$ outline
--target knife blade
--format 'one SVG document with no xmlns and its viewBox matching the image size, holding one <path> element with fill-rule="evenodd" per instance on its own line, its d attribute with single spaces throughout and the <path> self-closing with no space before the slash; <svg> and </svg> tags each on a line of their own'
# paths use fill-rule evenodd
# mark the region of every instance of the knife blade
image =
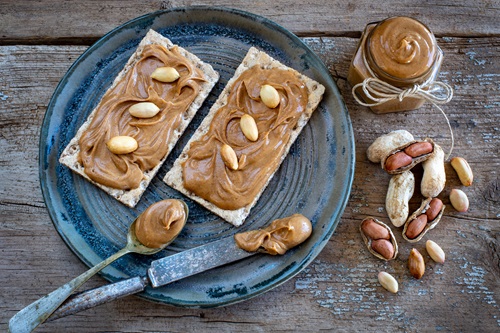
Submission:
<svg viewBox="0 0 500 333">
<path fill-rule="evenodd" d="M 153 261 L 147 271 L 147 277 L 135 277 L 79 293 L 72 296 L 67 300 L 49 317 L 47 321 L 52 321 L 117 299 L 143 291 L 147 285 L 157 288 L 193 275 L 230 263 L 243 259 L 256 254 L 258 252 L 248 252 L 243 250 L 236 245 L 233 237 L 228 237 L 204 245 L 187 250 Z"/>
</svg>

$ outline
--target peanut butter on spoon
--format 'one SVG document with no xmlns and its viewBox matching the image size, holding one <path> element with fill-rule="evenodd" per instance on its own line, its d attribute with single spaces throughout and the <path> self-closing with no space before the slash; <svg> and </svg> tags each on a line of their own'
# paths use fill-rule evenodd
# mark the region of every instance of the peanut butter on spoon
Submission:
<svg viewBox="0 0 500 333">
<path fill-rule="evenodd" d="M 183 228 L 187 219 L 185 205 L 182 201 L 173 199 L 168 199 L 156 203 L 151 206 L 139 216 L 135 223 L 135 234 L 138 240 L 145 246 L 151 248 L 160 248 L 173 241 Z"/>
<path fill-rule="evenodd" d="M 236 234 L 234 237 L 237 245 L 244 250 L 249 252 L 253 252 L 257 251 L 267 253 L 273 255 L 282 255 L 288 250 L 304 242 L 312 234 L 312 225 L 309 219 L 300 214 L 295 214 L 285 218 L 274 220 L 269 226 L 264 229 L 254 230 Z"/>
<path fill-rule="evenodd" d="M 172 199 L 168 199 L 156 203 L 147 208 L 130 226 L 127 236 L 127 243 L 125 247 L 72 280 L 52 292 L 29 305 L 20 311 L 13 317 L 9 320 L 9 327 L 11 332 L 30 332 L 43 322 L 77 289 L 90 278 L 98 272 L 119 258 L 129 253 L 135 253 L 147 255 L 153 254 L 159 252 L 173 241 L 181 231 L 185 224 L 188 214 L 188 207 L 183 201 Z"/>
</svg>

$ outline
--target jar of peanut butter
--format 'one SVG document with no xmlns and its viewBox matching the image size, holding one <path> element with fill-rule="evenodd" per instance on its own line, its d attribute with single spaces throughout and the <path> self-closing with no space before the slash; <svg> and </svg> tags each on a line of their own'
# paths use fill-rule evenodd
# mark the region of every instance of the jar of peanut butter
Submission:
<svg viewBox="0 0 500 333">
<path fill-rule="evenodd" d="M 386 113 L 412 110 L 420 107 L 427 100 L 413 92 L 424 91 L 431 87 L 437 77 L 444 53 L 437 45 L 434 35 L 423 23 L 408 17 L 392 17 L 380 22 L 368 24 L 365 29 L 349 69 L 348 80 L 352 87 L 356 99 L 364 101 L 374 113 Z M 366 84 L 375 82 L 381 89 L 373 91 L 366 88 Z"/>
</svg>

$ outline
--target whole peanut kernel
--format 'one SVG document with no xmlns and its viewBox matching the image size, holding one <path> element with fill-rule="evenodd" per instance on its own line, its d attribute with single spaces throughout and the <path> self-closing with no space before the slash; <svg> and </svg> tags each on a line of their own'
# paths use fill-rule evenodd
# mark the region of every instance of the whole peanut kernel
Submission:
<svg viewBox="0 0 500 333">
<path fill-rule="evenodd" d="M 388 273 L 384 272 L 380 272 L 378 275 L 378 280 L 381 285 L 387 290 L 393 293 L 397 293 L 398 291 L 398 283 L 397 281 L 393 276 Z"/>
<path fill-rule="evenodd" d="M 176 69 L 172 67 L 159 67 L 155 69 L 151 75 L 151 79 L 152 78 L 161 82 L 168 83 L 170 83 L 176 81 L 180 76 L 180 75 Z"/>
<path fill-rule="evenodd" d="M 160 109 L 158 106 L 151 102 L 140 102 L 132 105 L 128 110 L 131 115 L 137 118 L 151 118 L 155 116 L 155 115 L 159 113 Z"/>
<path fill-rule="evenodd" d="M 431 143 L 429 142 L 417 142 L 405 148 L 404 151 L 406 154 L 412 157 L 416 157 L 424 155 L 432 152 L 433 151 L 433 147 Z"/>
<path fill-rule="evenodd" d="M 367 237 L 373 240 L 380 239 L 385 239 L 389 240 L 390 236 L 389 232 L 386 228 L 381 225 L 377 223 L 372 219 L 368 219 L 363 221 L 361 228 L 366 237 Z"/>
<path fill-rule="evenodd" d="M 254 118 L 250 115 L 246 114 L 240 118 L 240 127 L 243 133 L 247 139 L 253 142 L 257 141 L 258 137 L 258 130 L 257 125 Z"/>
<path fill-rule="evenodd" d="M 449 197 L 452 205 L 458 212 L 466 212 L 468 209 L 469 205 L 469 201 L 467 195 L 461 190 L 457 189 L 453 189 L 450 193 Z"/>
<path fill-rule="evenodd" d="M 427 252 L 429 255 L 435 262 L 440 263 L 444 263 L 445 261 L 445 254 L 441 247 L 438 244 L 431 240 L 427 240 L 426 244 L 426 248 Z"/>
<path fill-rule="evenodd" d="M 232 147 L 226 144 L 222 144 L 224 145 L 221 148 L 221 156 L 223 160 L 227 167 L 233 170 L 238 170 L 238 159 L 236 154 Z"/>
<path fill-rule="evenodd" d="M 424 275 L 425 271 L 425 263 L 423 258 L 419 251 L 417 249 L 413 248 L 410 252 L 410 254 L 408 260 L 408 266 L 410 273 L 414 278 L 419 279 Z"/>
<path fill-rule="evenodd" d="M 391 259 L 394 255 L 394 247 L 391 242 L 385 239 L 378 239 L 372 241 L 371 246 L 372 249 L 381 255 L 386 259 Z"/>
<path fill-rule="evenodd" d="M 398 152 L 388 157 L 385 162 L 385 167 L 387 171 L 392 171 L 408 165 L 412 163 L 412 157 L 408 155 L 404 152 Z"/>
<path fill-rule="evenodd" d="M 442 201 L 438 198 L 434 198 L 430 201 L 429 206 L 429 208 L 427 209 L 425 213 L 427 216 L 428 221 L 433 221 L 439 214 L 443 206 L 443 205 Z"/>
<path fill-rule="evenodd" d="M 427 216 L 426 214 L 422 214 L 410 222 L 407 228 L 406 233 L 406 237 L 409 239 L 415 239 L 424 229 L 427 223 Z"/>
<path fill-rule="evenodd" d="M 473 180 L 473 174 L 471 169 L 468 163 L 464 158 L 460 157 L 454 157 L 450 162 L 452 166 L 456 172 L 461 182 L 464 186 L 469 186 L 472 184 Z"/>
<path fill-rule="evenodd" d="M 128 136 L 115 136 L 110 139 L 106 144 L 109 150 L 113 153 L 118 155 L 122 154 L 126 154 L 130 153 L 134 151 L 138 148 L 138 144 L 136 140 L 132 137 Z"/>
<path fill-rule="evenodd" d="M 278 92 L 273 86 L 269 85 L 263 85 L 260 91 L 260 95 L 261 99 L 266 106 L 270 108 L 275 108 L 279 105 L 280 101 L 280 97 Z"/>
</svg>

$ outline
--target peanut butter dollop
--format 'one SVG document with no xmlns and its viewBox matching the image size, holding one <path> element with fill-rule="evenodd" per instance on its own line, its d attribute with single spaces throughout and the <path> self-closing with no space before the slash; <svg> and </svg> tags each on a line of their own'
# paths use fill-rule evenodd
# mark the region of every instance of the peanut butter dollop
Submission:
<svg viewBox="0 0 500 333">
<path fill-rule="evenodd" d="M 79 161 L 84 167 L 85 173 L 93 180 L 103 185 L 117 189 L 126 190 L 138 188 L 143 177 L 143 173 L 152 169 L 163 159 L 168 151 L 168 144 L 182 121 L 182 115 L 189 107 L 199 92 L 199 84 L 204 80 L 203 73 L 187 59 L 179 53 L 178 48 L 167 49 L 160 45 L 153 45 L 145 46 L 140 56 L 139 61 L 127 71 L 117 84 L 106 92 L 99 104 L 90 125 L 82 135 L 79 141 L 80 148 Z M 114 154 L 106 147 L 106 142 L 116 136 L 131 136 L 138 142 L 138 149 L 132 153 L 120 155 Z M 142 119 L 133 117 L 128 111 L 129 107 L 137 102 L 152 102 L 162 110 L 151 118 Z M 156 68 L 165 66 L 174 67 L 180 74 L 180 78 L 172 83 L 164 83 L 151 78 L 152 73 Z"/>
<path fill-rule="evenodd" d="M 135 233 L 138 240 L 144 245 L 150 248 L 160 248 L 171 242 L 180 233 L 184 226 L 187 218 L 184 205 L 181 201 L 173 199 L 168 199 L 156 203 L 147 208 L 139 217 L 135 223 Z"/>
<path fill-rule="evenodd" d="M 374 28 L 371 33 L 368 40 L 368 53 L 375 66 L 387 75 L 395 78 L 404 79 L 408 79 L 417 78 L 428 72 L 435 62 L 437 51 L 436 42 L 434 36 L 428 28 L 418 21 L 407 17 L 395 17 L 383 21 Z"/>
<path fill-rule="evenodd" d="M 278 167 L 286 144 L 302 113 L 305 112 L 308 100 L 308 91 L 304 84 L 290 71 L 278 69 L 262 69 L 257 65 L 242 73 L 232 86 L 226 104 L 216 112 L 207 133 L 197 141 L 192 143 L 187 153 L 188 157 L 183 164 L 183 179 L 185 188 L 222 209 L 235 210 L 250 204 L 267 183 L 270 176 Z M 269 108 L 262 101 L 260 97 L 261 86 L 267 84 L 273 86 L 279 93 L 281 100 L 277 108 Z M 258 127 L 258 139 L 254 142 L 247 139 L 241 130 L 240 119 L 245 114 L 252 116 Z M 238 160 L 238 170 L 232 170 L 225 165 L 220 153 L 223 144 L 229 145 L 236 153 Z"/>
<path fill-rule="evenodd" d="M 310 220 L 300 214 L 295 214 L 291 216 L 273 221 L 269 226 L 264 229 L 245 232 L 236 234 L 234 237 L 237 245 L 244 250 L 249 252 L 253 252 L 258 250 L 273 255 L 282 255 L 288 250 L 305 241 L 312 234 L 312 226 Z"/>
</svg>

